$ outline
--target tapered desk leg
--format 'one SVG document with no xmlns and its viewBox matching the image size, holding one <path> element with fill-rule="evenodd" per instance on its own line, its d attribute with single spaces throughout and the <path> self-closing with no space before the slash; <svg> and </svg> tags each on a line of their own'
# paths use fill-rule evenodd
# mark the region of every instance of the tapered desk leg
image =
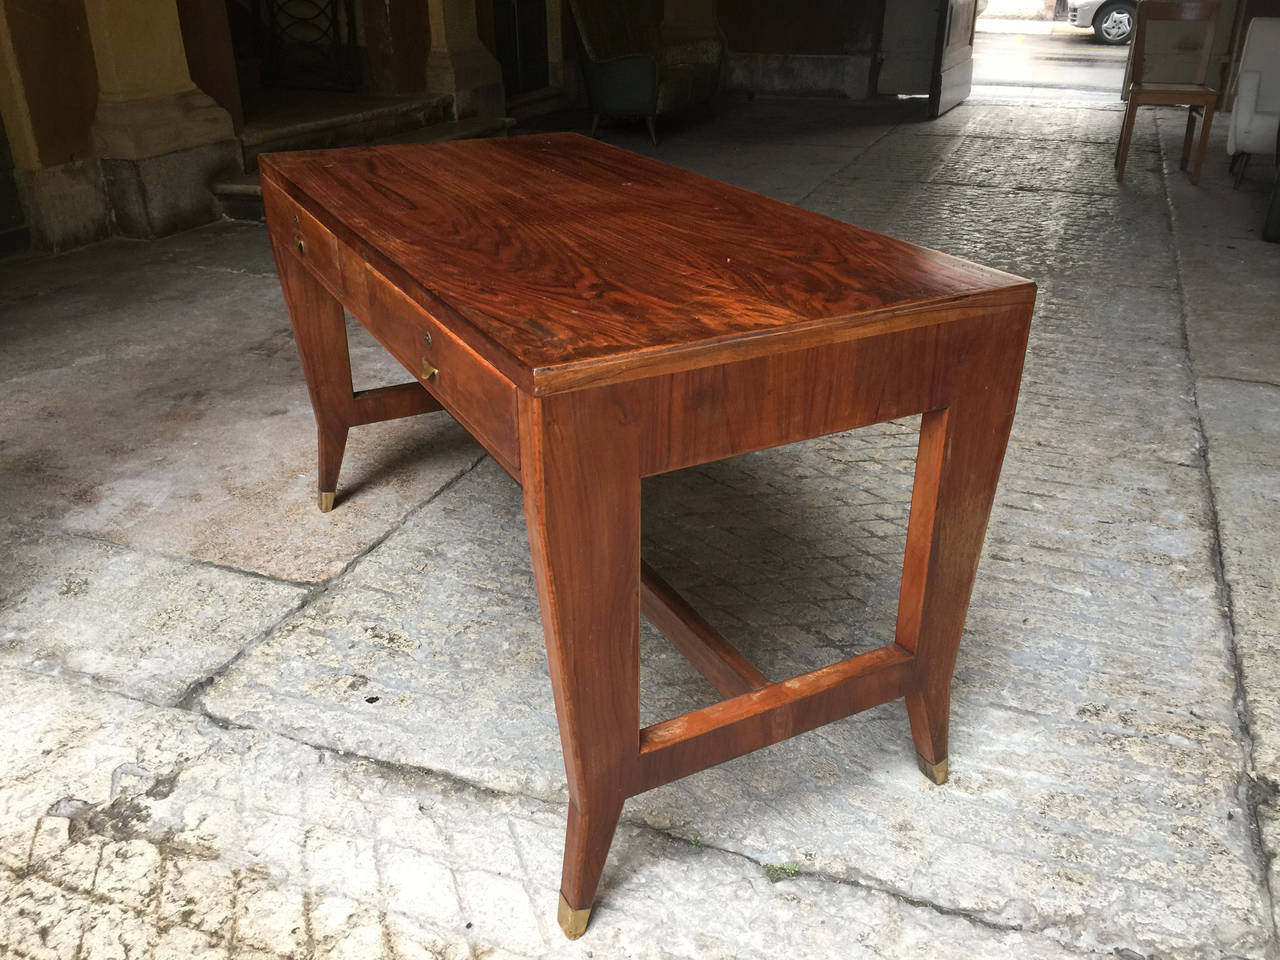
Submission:
<svg viewBox="0 0 1280 960">
<path fill-rule="evenodd" d="M 933 783 L 944 783 L 948 775 L 948 734 L 951 681 L 969 600 L 1014 413 L 1030 317 L 1030 306 L 999 312 L 974 331 L 972 343 L 964 345 L 965 366 L 957 371 L 956 380 L 965 385 L 948 408 L 923 415 L 900 595 L 896 643 L 916 654 L 921 688 L 905 698 L 920 769 Z"/>
<path fill-rule="evenodd" d="M 637 441 L 627 408 L 607 390 L 586 390 L 548 398 L 520 397 L 521 471 L 526 517 L 571 802 L 564 854 L 559 919 L 567 936 L 575 938 L 583 933 L 623 802 L 633 792 L 639 755 L 639 465 Z"/>
<path fill-rule="evenodd" d="M 326 512 L 333 507 L 337 483 L 350 423 L 355 419 L 352 381 L 344 312 L 341 303 L 286 249 L 274 239 L 272 244 L 299 355 L 308 387 L 317 425 L 318 445 L 318 500 L 320 509 Z"/>
</svg>

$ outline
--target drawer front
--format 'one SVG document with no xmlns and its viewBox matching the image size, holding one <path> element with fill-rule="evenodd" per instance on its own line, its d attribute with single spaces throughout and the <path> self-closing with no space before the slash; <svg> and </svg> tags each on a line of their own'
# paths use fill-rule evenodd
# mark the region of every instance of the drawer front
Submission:
<svg viewBox="0 0 1280 960">
<path fill-rule="evenodd" d="M 513 477 L 519 478 L 518 408 L 515 386 L 330 232 L 282 191 L 264 183 L 264 203 L 272 236 L 289 244 L 290 252 L 301 259 L 376 339 L 427 388 L 446 410 L 476 438 Z"/>
<path fill-rule="evenodd" d="M 354 265 L 344 264 L 348 287 L 364 304 L 351 310 L 359 320 L 426 388 L 514 477 L 519 478 L 517 391 L 512 383 L 377 272 L 360 262 L 361 277 L 353 277 Z"/>
<path fill-rule="evenodd" d="M 341 297 L 344 293 L 339 244 L 335 237 L 308 213 L 279 190 L 264 184 L 263 197 L 266 215 L 273 237 L 288 244 L 293 254 L 309 265 L 313 272 L 332 290 Z"/>
</svg>

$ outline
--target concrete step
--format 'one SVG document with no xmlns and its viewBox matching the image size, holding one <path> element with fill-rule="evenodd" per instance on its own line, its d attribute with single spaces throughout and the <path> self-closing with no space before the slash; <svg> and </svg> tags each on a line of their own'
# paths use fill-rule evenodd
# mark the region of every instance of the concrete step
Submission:
<svg viewBox="0 0 1280 960">
<path fill-rule="evenodd" d="M 470 118 L 458 121 L 441 122 L 398 132 L 394 134 L 360 142 L 374 144 L 430 143 L 461 139 L 505 136 L 514 123 L 513 118 L 499 117 L 495 118 Z M 259 172 L 255 168 L 246 173 L 214 182 L 212 192 L 221 204 L 223 214 L 230 219 L 249 220 L 262 220 L 264 216 Z"/>
<path fill-rule="evenodd" d="M 451 105 L 451 98 L 442 96 L 422 97 L 378 98 L 355 95 L 320 97 L 311 92 L 287 91 L 277 93 L 264 105 L 262 114 L 245 124 L 240 136 L 246 169 L 253 169 L 260 153 L 304 149 L 316 149 L 357 144 L 443 122 Z"/>
</svg>

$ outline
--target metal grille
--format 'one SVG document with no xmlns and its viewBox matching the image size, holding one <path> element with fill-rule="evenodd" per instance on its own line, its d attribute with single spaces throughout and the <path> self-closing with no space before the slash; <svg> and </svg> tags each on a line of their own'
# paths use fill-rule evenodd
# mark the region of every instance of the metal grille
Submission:
<svg viewBox="0 0 1280 960">
<path fill-rule="evenodd" d="M 268 86 L 289 86 L 324 89 L 356 89 L 360 83 L 358 50 L 356 42 L 353 0 L 264 0 L 263 18 L 267 27 L 267 56 L 263 68 L 263 83 Z"/>
</svg>

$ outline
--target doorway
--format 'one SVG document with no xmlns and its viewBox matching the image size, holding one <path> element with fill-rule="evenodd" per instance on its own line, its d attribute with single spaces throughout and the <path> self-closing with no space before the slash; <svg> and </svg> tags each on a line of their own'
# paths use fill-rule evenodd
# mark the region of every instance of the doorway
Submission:
<svg viewBox="0 0 1280 960">
<path fill-rule="evenodd" d="M 242 93 L 283 88 L 293 89 L 354 91 L 361 86 L 360 58 L 356 39 L 354 0 L 227 0 L 228 17 Z"/>
<path fill-rule="evenodd" d="M 551 84 L 548 42 L 548 12 L 546 0 L 493 0 L 494 54 L 501 67 L 506 97 L 511 98 L 546 89 Z"/>
<path fill-rule="evenodd" d="M 1111 0 L 1101 3 L 1060 4 L 1052 0 L 990 0 L 976 22 L 973 83 L 975 92 L 986 97 L 1053 99 L 1116 102 L 1120 97 L 1129 50 L 1127 37 L 1115 33 L 1124 20 L 1118 14 L 1127 12 L 1129 0 Z M 1112 37 L 1104 42 L 1095 27 L 1094 20 Z"/>
<path fill-rule="evenodd" d="M 2 119 L 0 119 L 0 255 L 18 250 L 26 249 L 29 244 L 29 232 L 25 225 L 23 210 L 20 204 L 16 183 L 14 164 Z"/>
</svg>

